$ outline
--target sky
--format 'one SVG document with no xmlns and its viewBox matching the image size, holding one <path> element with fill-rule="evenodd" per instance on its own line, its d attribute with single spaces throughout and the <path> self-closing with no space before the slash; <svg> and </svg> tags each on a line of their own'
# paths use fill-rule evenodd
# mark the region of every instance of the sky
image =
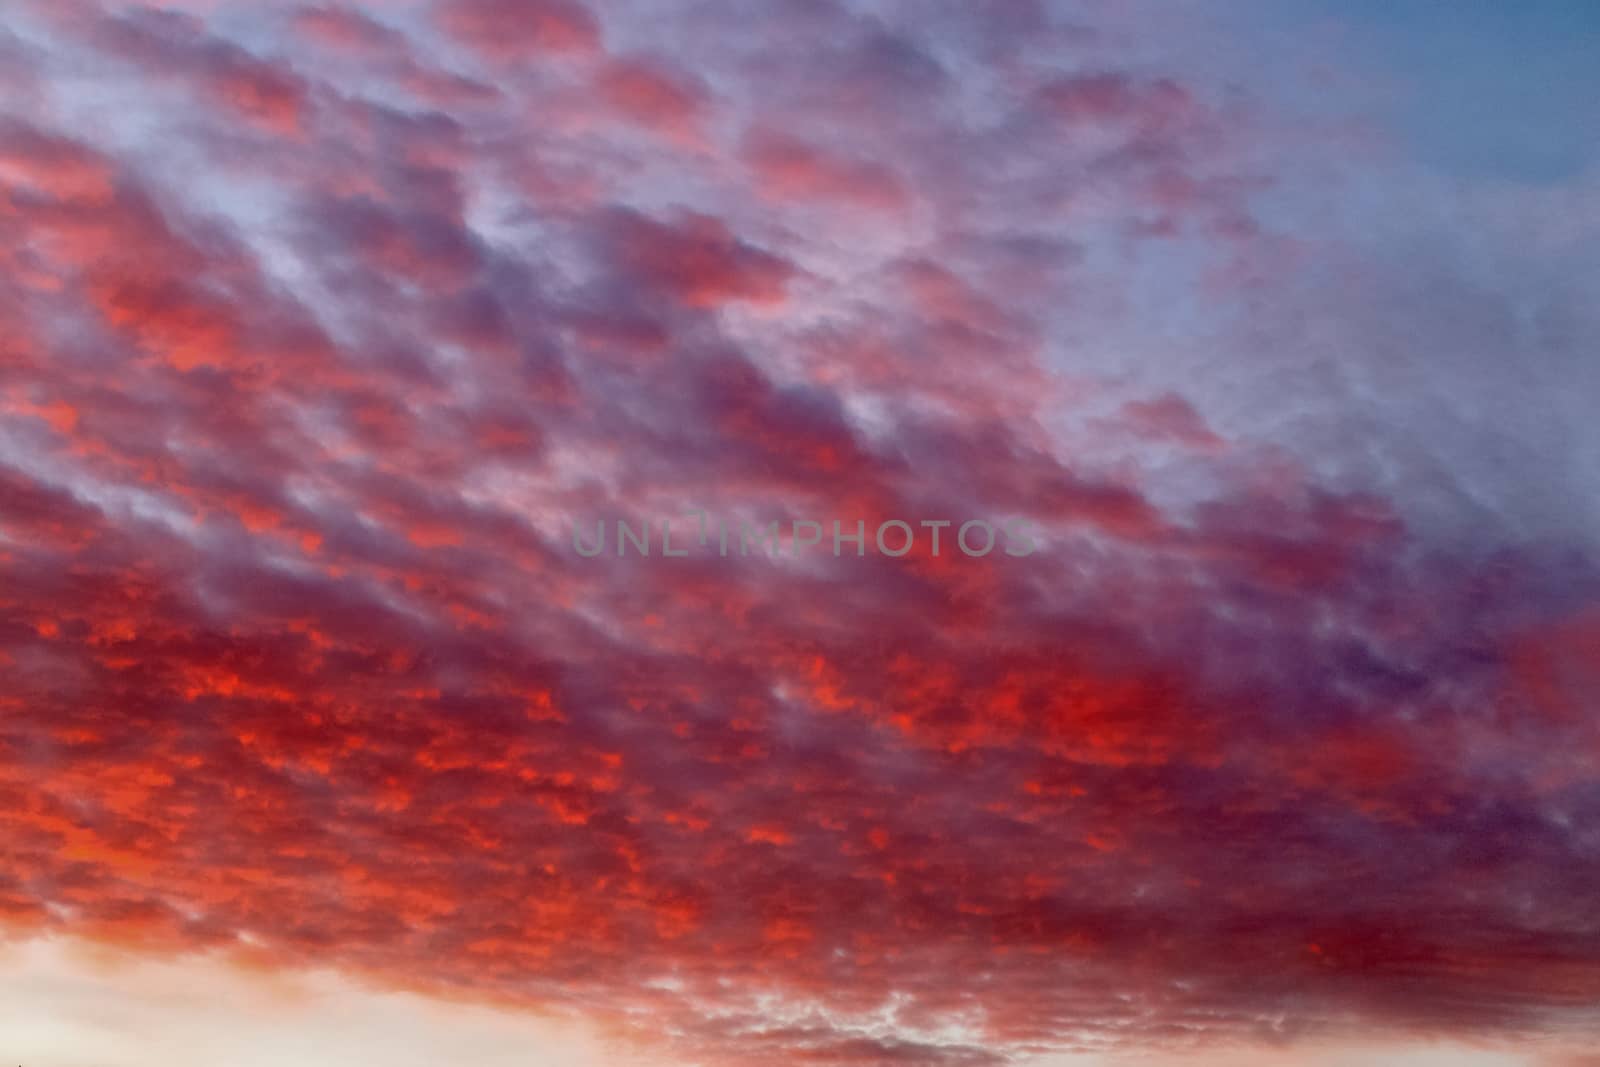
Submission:
<svg viewBox="0 0 1600 1067">
<path fill-rule="evenodd" d="M 40 1067 L 463 1063 L 549 1067 L 1160 1067 L 1596 1067 L 1600 1056 L 1600 299 L 1600 6 L 1574 2 L 945 0 L 9 0 L 0 31 L 0 1062 Z"/>
</svg>

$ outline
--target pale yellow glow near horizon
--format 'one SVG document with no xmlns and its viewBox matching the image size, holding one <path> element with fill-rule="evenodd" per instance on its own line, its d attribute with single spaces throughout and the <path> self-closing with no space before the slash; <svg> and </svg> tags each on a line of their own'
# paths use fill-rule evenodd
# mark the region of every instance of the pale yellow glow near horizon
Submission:
<svg viewBox="0 0 1600 1067">
<path fill-rule="evenodd" d="M 1212 1050 L 1165 1054 L 1090 1054 L 1047 1057 L 1027 1067 L 1600 1067 L 1600 1059 L 1586 1060 L 1578 1053 L 1562 1050 L 1518 1051 L 1490 1048 L 1445 1041 L 1409 1042 L 1396 1040 L 1387 1042 L 1316 1043 L 1273 1048 L 1219 1047 Z"/>
<path fill-rule="evenodd" d="M 442 1064 L 469 1064 L 473 1067 L 690 1067 L 653 1053 L 625 1047 L 578 1022 L 371 988 L 330 971 L 262 973 L 210 955 L 157 960 L 61 937 L 0 943 L 0 1067 L 438 1067 Z M 1441 1042 L 1308 1044 L 1289 1048 L 1227 1048 L 1171 1055 L 1091 1054 L 1047 1057 L 1019 1067 L 1600 1067 L 1600 1057 L 1551 1050 L 1510 1051 Z"/>
<path fill-rule="evenodd" d="M 438 1067 L 442 1064 L 470 1064 L 480 1067 L 643 1067 L 646 1062 L 578 1024 L 403 993 L 375 991 L 328 971 L 263 974 L 208 956 L 156 961 L 68 940 L 53 939 L 0 944 L 0 1065 L 29 1067 Z M 648 1067 L 676 1067 L 654 1055 Z"/>
</svg>

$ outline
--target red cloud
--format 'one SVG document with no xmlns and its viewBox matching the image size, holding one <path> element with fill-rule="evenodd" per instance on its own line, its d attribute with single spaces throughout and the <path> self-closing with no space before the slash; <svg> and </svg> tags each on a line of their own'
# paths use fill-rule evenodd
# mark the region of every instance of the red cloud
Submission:
<svg viewBox="0 0 1600 1067">
<path fill-rule="evenodd" d="M 104 200 L 110 196 L 115 178 L 115 164 L 98 153 L 64 138 L 53 136 L 12 118 L 0 116 L 0 182 L 66 200 Z"/>
<path fill-rule="evenodd" d="M 1223 444 L 1222 439 L 1208 427 L 1202 417 L 1186 399 L 1175 394 L 1168 394 L 1149 400 L 1133 401 L 1123 406 L 1121 413 L 1122 420 L 1134 431 L 1158 440 L 1165 439 L 1199 449 L 1215 449 Z"/>
<path fill-rule="evenodd" d="M 1119 464 L 1059 430 L 1096 384 L 1060 376 L 1095 323 L 1083 248 L 1049 227 L 1070 148 L 1037 106 L 1138 143 L 1117 167 L 1185 170 L 1191 91 L 1119 74 L 1057 80 L 1038 97 L 995 91 L 996 120 L 973 130 L 951 99 L 989 58 L 942 65 L 889 23 L 814 4 L 784 10 L 784 39 L 729 42 L 692 20 L 668 63 L 599 56 L 600 25 L 576 4 L 455 2 L 433 12 L 464 49 L 447 73 L 409 54 L 358 6 L 302 12 L 300 31 L 368 48 L 361 59 L 278 57 L 231 40 L 232 22 L 78 9 L 37 30 L 70 69 L 92 52 L 137 120 L 111 135 L 68 108 L 0 122 L 0 265 L 22 283 L 0 293 L 0 907 L 7 928 L 83 934 L 176 951 L 212 946 L 529 1007 L 574 1003 L 697 1063 L 999 1064 L 1081 1043 L 1159 1045 L 1329 1025 L 1517 1034 L 1576 1017 L 1599 997 L 1592 858 L 1596 567 L 1580 546 L 1505 539 L 1494 556 L 1412 520 L 1392 496 L 1338 485 L 1242 435 L 1223 450 L 1192 404 L 1161 381 L 1106 422 L 1141 446 Z M 925 532 L 911 554 L 575 556 L 569 526 L 602 518 L 690 529 L 695 506 L 735 522 L 924 520 L 1028 519 L 1042 548 L 1027 559 L 933 555 Z M 578 84 L 631 124 L 705 134 L 693 145 L 550 120 Z M 731 120 L 751 127 L 729 171 L 708 117 L 712 84 Z M 1147 188 L 1113 184 L 1101 209 L 1118 224 L 1148 209 Z M 985 58 L 1045 30 L 1021 17 L 985 29 Z M 592 57 L 508 72 L 477 58 Z M 872 218 L 910 201 L 901 173 L 918 173 L 916 218 Z M 850 119 L 813 133 L 841 99 Z"/>
<path fill-rule="evenodd" d="M 318 44 L 338 49 L 370 53 L 386 51 L 404 45 L 404 37 L 398 31 L 354 9 L 343 7 L 306 7 L 295 14 L 293 22 L 296 31 Z"/>
<path fill-rule="evenodd" d="M 695 213 L 670 222 L 659 222 L 640 215 L 623 214 L 610 220 L 607 241 L 610 256 L 620 268 L 647 286 L 668 295 L 690 307 L 705 308 L 735 301 L 769 304 L 782 302 L 795 269 L 785 260 L 739 240 L 721 220 Z"/>
<path fill-rule="evenodd" d="M 746 138 L 743 154 L 764 195 L 780 199 L 813 200 L 841 202 L 891 212 L 903 211 L 909 203 L 909 194 L 895 172 L 882 165 L 833 155 L 799 140 L 773 131 L 757 130 Z"/>
<path fill-rule="evenodd" d="M 1191 95 L 1181 86 L 1167 79 L 1144 82 L 1120 74 L 1102 73 L 1062 77 L 1047 83 L 1038 90 L 1038 101 L 1051 111 L 1069 121 L 1097 123 L 1122 123 L 1145 127 L 1169 125 L 1177 122 L 1194 107 Z"/>
<path fill-rule="evenodd" d="M 601 43 L 601 27 L 588 9 L 573 0 L 442 0 L 435 9 L 435 19 L 449 34 L 487 56 L 500 60 L 530 57 L 547 54 L 588 54 L 598 51 Z"/>
<path fill-rule="evenodd" d="M 668 68 L 658 62 L 640 58 L 619 58 L 608 62 L 597 74 L 595 88 L 598 95 L 620 116 L 628 121 L 687 140 L 698 139 L 709 101 L 708 91 L 695 80 Z"/>
</svg>

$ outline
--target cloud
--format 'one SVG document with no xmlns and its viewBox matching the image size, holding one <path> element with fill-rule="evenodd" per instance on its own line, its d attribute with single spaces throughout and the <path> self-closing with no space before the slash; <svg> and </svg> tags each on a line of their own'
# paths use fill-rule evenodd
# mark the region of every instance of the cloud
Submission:
<svg viewBox="0 0 1600 1067">
<path fill-rule="evenodd" d="M 709 103 L 709 93 L 696 80 L 659 62 L 639 57 L 619 57 L 611 60 L 598 72 L 594 90 L 621 118 L 645 128 L 658 130 L 687 141 L 696 140 Z"/>
<path fill-rule="evenodd" d="M 1595 544 L 1557 492 L 1585 487 L 1586 438 L 1566 396 L 1595 323 L 1552 266 L 1527 290 L 1490 269 L 1477 300 L 1451 239 L 1407 259 L 1296 198 L 1324 189 L 1257 89 L 1232 91 L 1195 66 L 1028 4 L 977 27 L 967 9 L 781 5 L 761 27 L 712 4 L 665 19 L 625 5 L 516 4 L 166 11 L 82 4 L 19 16 L 49 103 L 0 122 L 0 382 L 0 834 L 9 859 L 0 890 L 7 929 L 37 939 L 81 938 L 187 963 L 137 965 L 125 986 L 231 982 L 209 954 L 244 953 L 267 974 L 316 968 L 429 997 L 407 1049 L 459 1032 L 519 1041 L 524 1023 L 443 1005 L 476 999 L 527 1015 L 569 1009 L 664 1061 L 1002 1064 L 1076 1053 L 1334 1047 L 1361 1039 L 1564 1042 L 1600 994 L 1593 937 Z M 1589 202 L 1573 193 L 1479 210 L 1491 247 L 1527 232 L 1565 269 L 1587 261 L 1548 219 Z M 862 553 L 740 551 L 738 529 L 834 521 L 864 530 Z M 571 528 L 623 521 L 693 546 L 688 557 L 576 554 Z M 966 556 L 958 532 L 969 521 L 1028 523 L 1039 551 Z M 1494 436 L 1474 411 L 1517 395 L 1497 352 L 1532 353 L 1538 383 Z M 330 995 L 382 1030 L 396 1001 L 339 984 Z M 877 551 L 873 533 L 890 518 L 917 528 L 904 558 Z M 731 525 L 732 551 L 696 539 L 692 508 Z M 98 1040 L 95 1024 L 72 1012 L 42 1043 Z M 73 967 L 35 946 L 27 966 L 62 975 Z M 338 1034 L 313 1012 L 295 1030 Z"/>
<path fill-rule="evenodd" d="M 435 17 L 440 26 L 450 35 L 494 60 L 520 59 L 547 54 L 587 54 L 597 51 L 601 42 L 601 27 L 595 16 L 584 6 L 571 0 L 534 0 L 530 2 L 512 2 L 508 0 L 443 0 L 435 7 Z"/>
<path fill-rule="evenodd" d="M 898 177 L 890 168 L 878 164 L 837 157 L 775 131 L 758 129 L 747 137 L 744 154 L 763 193 L 777 199 L 837 201 L 862 207 L 893 212 L 905 210 L 908 194 Z"/>
</svg>

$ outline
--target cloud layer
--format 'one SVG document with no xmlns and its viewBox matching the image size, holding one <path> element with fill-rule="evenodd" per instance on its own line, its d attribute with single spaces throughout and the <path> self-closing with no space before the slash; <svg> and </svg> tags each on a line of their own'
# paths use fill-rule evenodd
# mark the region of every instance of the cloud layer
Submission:
<svg viewBox="0 0 1600 1067">
<path fill-rule="evenodd" d="M 1553 273 L 1536 294 L 1480 263 L 1594 190 L 1469 188 L 1476 253 L 1447 218 L 1397 271 L 1392 214 L 1315 211 L 1355 152 L 1404 199 L 1436 182 L 1370 129 L 1334 117 L 1295 125 L 1266 99 L 1149 45 L 1184 28 L 1132 26 L 1098 7 L 780 3 L 758 20 L 731 6 L 488 0 L 322 6 L 31 1 L 0 39 L 9 100 L 0 122 L 0 797 L 0 913 L 14 932 L 91 937 L 156 951 L 216 949 L 525 1008 L 570 1008 L 698 1063 L 994 1064 L 1071 1051 L 1382 1033 L 1558 1039 L 1593 1030 L 1600 987 L 1599 751 L 1600 583 L 1591 528 L 1596 442 L 1573 405 L 1594 316 L 1556 275 L 1595 247 L 1556 232 L 1529 258 Z M 1026 519 L 1040 535 L 1035 555 L 934 553 L 833 555 L 578 556 L 572 524 L 686 518 L 691 509 L 745 522 Z"/>
</svg>

